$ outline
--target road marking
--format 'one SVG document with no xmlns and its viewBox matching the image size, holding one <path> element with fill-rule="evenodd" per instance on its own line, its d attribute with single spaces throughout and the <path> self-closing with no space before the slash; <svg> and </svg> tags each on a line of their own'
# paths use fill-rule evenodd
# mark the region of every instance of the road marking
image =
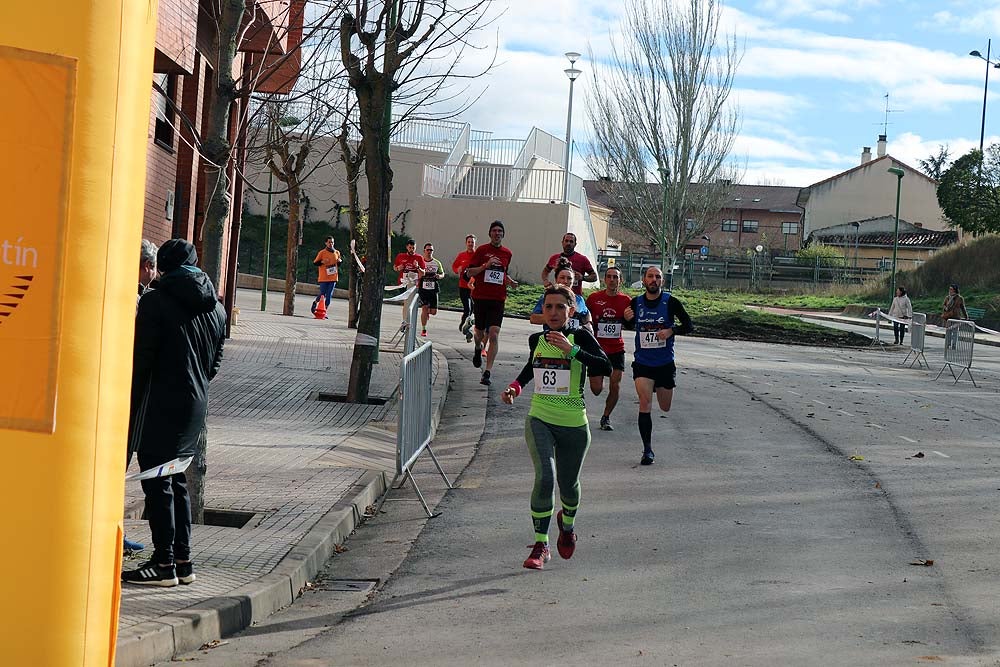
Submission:
<svg viewBox="0 0 1000 667">
<path fill-rule="evenodd" d="M 938 451 L 934 450 L 933 453 L 944 458 L 950 458 L 950 456 L 942 453 Z"/>
<path fill-rule="evenodd" d="M 878 424 L 873 423 L 869 422 L 866 426 L 870 426 L 883 430 L 885 429 L 885 427 Z"/>
<path fill-rule="evenodd" d="M 798 396 L 802 396 L 802 394 L 795 391 L 790 390 L 786 390 L 788 391 L 788 393 Z"/>
<path fill-rule="evenodd" d="M 899 435 L 898 437 L 912 444 L 916 444 L 918 441 L 905 436 Z"/>
<path fill-rule="evenodd" d="M 845 415 L 846 416 L 851 417 L 855 417 L 855 415 L 844 410 L 840 409 L 838 412 Z"/>
<path fill-rule="evenodd" d="M 816 404 L 821 406 L 828 407 L 828 404 L 822 402 L 817 400 L 813 400 L 812 402 Z"/>
</svg>

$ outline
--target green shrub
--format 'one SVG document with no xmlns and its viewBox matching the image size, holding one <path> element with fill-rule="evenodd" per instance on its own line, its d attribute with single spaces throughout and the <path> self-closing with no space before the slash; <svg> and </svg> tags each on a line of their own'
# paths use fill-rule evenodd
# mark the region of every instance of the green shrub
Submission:
<svg viewBox="0 0 1000 667">
<path fill-rule="evenodd" d="M 840 249 L 827 245 L 816 243 L 808 246 L 796 252 L 795 256 L 798 264 L 802 265 L 813 266 L 819 265 L 825 267 L 843 267 L 847 266 L 847 261 L 845 255 Z"/>
</svg>

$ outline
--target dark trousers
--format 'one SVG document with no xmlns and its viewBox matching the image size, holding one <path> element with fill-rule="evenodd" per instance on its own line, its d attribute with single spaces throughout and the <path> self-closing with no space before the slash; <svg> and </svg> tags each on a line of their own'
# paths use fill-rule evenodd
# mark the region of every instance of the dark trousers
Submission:
<svg viewBox="0 0 1000 667">
<path fill-rule="evenodd" d="M 893 326 L 894 336 L 896 342 L 902 344 L 906 331 L 906 325 L 898 322 L 893 322 Z"/>
<path fill-rule="evenodd" d="M 191 508 L 184 472 L 169 476 L 140 481 L 145 494 L 146 516 L 149 522 L 154 548 L 152 560 L 159 564 L 173 563 L 175 559 L 185 561 L 190 559 L 191 525 Z"/>
<path fill-rule="evenodd" d="M 471 289 L 469 288 L 459 288 L 459 293 L 463 309 L 462 321 L 460 323 L 460 328 L 465 319 L 471 314 L 472 310 Z"/>
</svg>

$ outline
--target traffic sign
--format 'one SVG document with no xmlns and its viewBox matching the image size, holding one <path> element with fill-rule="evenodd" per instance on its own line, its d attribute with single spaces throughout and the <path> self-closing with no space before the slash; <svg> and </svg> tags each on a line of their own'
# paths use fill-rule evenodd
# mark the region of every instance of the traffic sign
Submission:
<svg viewBox="0 0 1000 667">
<path fill-rule="evenodd" d="M 708 256 L 709 252 L 709 247 L 707 246 L 701 246 L 700 249 L 700 254 L 703 256 Z"/>
</svg>

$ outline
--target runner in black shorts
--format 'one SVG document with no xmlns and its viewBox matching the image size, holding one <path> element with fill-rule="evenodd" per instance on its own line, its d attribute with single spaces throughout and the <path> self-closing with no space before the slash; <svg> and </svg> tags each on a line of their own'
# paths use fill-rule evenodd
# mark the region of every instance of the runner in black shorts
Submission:
<svg viewBox="0 0 1000 667">
<path fill-rule="evenodd" d="M 426 269 L 418 284 L 418 294 L 421 305 L 421 336 L 427 337 L 427 324 L 430 316 L 437 314 L 438 302 L 438 297 L 440 289 L 439 280 L 445 277 L 444 270 L 440 261 L 433 256 L 433 243 L 425 243 L 423 257 Z"/>
<path fill-rule="evenodd" d="M 498 350 L 498 338 L 503 318 L 504 308 L 508 287 L 516 288 L 518 283 L 510 277 L 509 272 L 512 255 L 511 251 L 501 244 L 506 232 L 503 223 L 499 220 L 492 222 L 489 228 L 490 243 L 479 246 L 476 250 L 465 271 L 474 281 L 472 296 L 474 303 L 473 310 L 475 319 L 473 364 L 477 369 L 483 365 L 482 353 L 485 341 L 488 347 L 485 367 L 480 383 L 487 386 L 491 384 L 491 372 Z"/>
<path fill-rule="evenodd" d="M 605 290 L 592 292 L 587 299 L 587 303 L 597 340 L 610 361 L 612 369 L 610 376 L 609 390 L 600 424 L 601 430 L 612 431 L 610 417 L 619 399 L 620 384 L 625 367 L 625 346 L 622 334 L 625 311 L 631 304 L 630 296 L 620 293 L 621 271 L 612 265 L 605 272 Z M 588 369 L 590 377 L 590 388 L 594 395 L 600 395 L 603 389 L 604 375 L 593 375 Z"/>
<path fill-rule="evenodd" d="M 639 401 L 638 426 L 643 445 L 642 465 L 652 465 L 655 456 L 651 446 L 652 428 L 651 414 L 652 396 L 656 394 L 658 404 L 663 412 L 670 412 L 676 372 L 674 361 L 674 336 L 692 332 L 692 323 L 681 302 L 661 289 L 663 277 L 659 267 L 649 266 L 642 277 L 646 293 L 633 299 L 624 316 L 625 322 L 635 330 L 635 360 L 633 364 L 633 374 Z"/>
</svg>

